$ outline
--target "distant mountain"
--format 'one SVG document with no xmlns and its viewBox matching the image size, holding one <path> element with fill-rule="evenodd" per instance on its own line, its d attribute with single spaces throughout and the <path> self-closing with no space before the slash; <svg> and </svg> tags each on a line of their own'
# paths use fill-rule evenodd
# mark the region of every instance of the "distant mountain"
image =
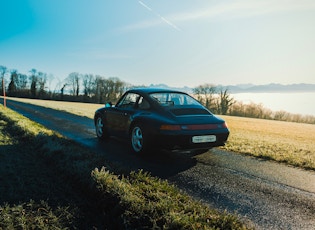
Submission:
<svg viewBox="0 0 315 230">
<path fill-rule="evenodd" d="M 272 84 L 258 85 L 250 84 L 228 85 L 218 85 L 218 87 L 227 88 L 230 93 L 282 93 L 280 92 L 287 93 L 308 92 L 315 92 L 315 84 L 307 84 L 303 83 L 297 84 L 293 84 L 285 85 L 281 84 L 271 83 Z M 186 87 L 171 87 L 165 84 L 152 84 L 148 87 L 155 88 L 167 88 L 182 91 L 189 93 L 193 93 L 193 88 L 185 86 Z"/>
<path fill-rule="evenodd" d="M 286 85 L 271 83 L 272 84 L 260 85 L 253 85 L 249 84 L 248 87 L 244 87 L 244 85 L 234 85 L 224 86 L 222 87 L 226 87 L 229 89 L 230 93 L 279 93 L 284 92 L 288 93 L 301 92 L 315 92 L 315 84 L 306 84 L 302 83 L 298 84 L 292 84 Z"/>
<path fill-rule="evenodd" d="M 149 87 L 152 88 L 158 88 L 171 89 L 181 91 L 188 93 L 192 93 L 193 90 L 194 89 L 187 86 L 181 87 L 171 87 L 165 84 L 150 84 Z"/>
</svg>

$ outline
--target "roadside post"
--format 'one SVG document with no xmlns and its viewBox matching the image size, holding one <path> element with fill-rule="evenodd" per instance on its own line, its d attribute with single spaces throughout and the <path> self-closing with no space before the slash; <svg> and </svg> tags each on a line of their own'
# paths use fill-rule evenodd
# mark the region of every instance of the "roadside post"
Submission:
<svg viewBox="0 0 315 230">
<path fill-rule="evenodd" d="M 5 89 L 4 78 L 2 78 L 3 94 L 4 106 L 5 109 L 6 107 L 6 98 Z"/>
</svg>

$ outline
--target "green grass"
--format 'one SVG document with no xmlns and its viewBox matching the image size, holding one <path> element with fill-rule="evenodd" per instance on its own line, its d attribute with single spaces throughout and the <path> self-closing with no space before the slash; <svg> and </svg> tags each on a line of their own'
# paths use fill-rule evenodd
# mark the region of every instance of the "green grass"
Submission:
<svg viewBox="0 0 315 230">
<path fill-rule="evenodd" d="M 30 202 L 11 206 L 7 204 L 0 206 L 0 229 L 66 229 L 64 222 L 71 223 L 73 217 L 71 212 L 69 212 L 67 208 L 62 208 L 60 207 L 55 210 L 52 209 L 46 202 L 42 201 L 39 204 L 31 200 Z"/>
<path fill-rule="evenodd" d="M 62 137 L 51 131 L 0 105 L 0 177 L 1 181 L 0 192 L 0 229 L 118 229 L 152 229 L 246 229 L 245 225 L 234 216 L 226 213 L 220 213 L 205 206 L 182 193 L 174 186 L 163 180 L 151 176 L 143 171 L 120 174 L 113 173 L 119 171 L 105 160 L 103 156 L 95 154 L 90 150 Z M 119 172 L 124 171 L 120 167 Z"/>
<path fill-rule="evenodd" d="M 258 119 L 227 116 L 220 116 L 226 120 L 231 132 L 228 143 L 223 149 L 239 153 L 276 161 L 306 169 L 315 170 L 315 125 L 309 124 L 297 123 Z M 95 110 L 103 106 L 100 104 L 87 104 L 68 102 L 59 102 L 38 100 L 14 98 L 10 98 L 12 99 L 65 111 L 86 117 L 93 118 Z"/>
</svg>

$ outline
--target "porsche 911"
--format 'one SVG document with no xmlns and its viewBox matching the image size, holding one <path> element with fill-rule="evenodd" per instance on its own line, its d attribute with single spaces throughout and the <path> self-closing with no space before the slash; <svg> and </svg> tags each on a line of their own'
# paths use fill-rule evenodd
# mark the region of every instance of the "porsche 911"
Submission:
<svg viewBox="0 0 315 230">
<path fill-rule="evenodd" d="M 99 140 L 106 140 L 113 136 L 121 138 L 127 139 L 133 152 L 140 154 L 156 149 L 163 149 L 173 151 L 207 151 L 213 147 L 225 145 L 229 135 L 229 130 L 225 121 L 212 113 L 199 102 L 187 93 L 168 89 L 140 88 L 135 88 L 125 92 L 115 105 L 107 104 L 95 112 L 94 121 L 97 136 Z"/>
</svg>

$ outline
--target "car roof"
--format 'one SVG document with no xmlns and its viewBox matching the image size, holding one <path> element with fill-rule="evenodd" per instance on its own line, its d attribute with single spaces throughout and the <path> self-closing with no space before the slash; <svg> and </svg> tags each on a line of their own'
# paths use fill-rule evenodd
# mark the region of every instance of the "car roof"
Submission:
<svg viewBox="0 0 315 230">
<path fill-rule="evenodd" d="M 186 94 L 186 92 L 179 91 L 177 90 L 162 88 L 134 88 L 129 90 L 126 92 L 138 93 L 142 93 L 149 94 L 154 93 L 167 92 L 182 93 Z"/>
</svg>

